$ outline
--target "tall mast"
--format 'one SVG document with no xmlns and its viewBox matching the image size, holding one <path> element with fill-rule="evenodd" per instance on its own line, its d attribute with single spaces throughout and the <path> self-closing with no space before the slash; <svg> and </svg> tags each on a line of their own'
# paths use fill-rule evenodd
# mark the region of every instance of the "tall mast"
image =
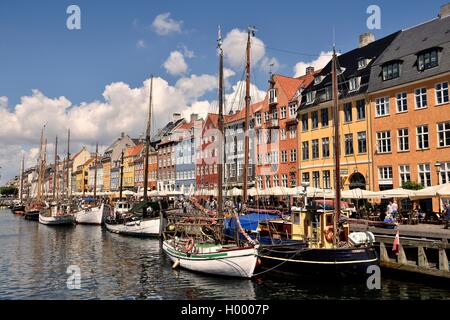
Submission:
<svg viewBox="0 0 450 320">
<path fill-rule="evenodd" d="M 69 173 L 70 155 L 70 129 L 68 129 L 67 149 L 67 166 L 66 171 L 67 169 L 66 176 L 66 188 L 67 198 L 69 198 L 69 190 L 70 182 Z"/>
<path fill-rule="evenodd" d="M 143 217 L 145 217 L 147 213 L 147 208 L 148 196 L 147 192 L 148 186 L 148 174 L 149 158 L 150 138 L 151 132 L 152 110 L 152 100 L 153 80 L 153 76 L 152 74 L 150 83 L 149 104 L 148 118 L 146 130 L 145 148 L 144 171 L 144 181 L 143 185 L 144 189 L 144 196 Z"/>
<path fill-rule="evenodd" d="M 41 188 L 42 170 L 42 155 L 43 137 L 43 132 L 45 125 L 41 130 L 40 142 L 39 155 L 38 165 L 37 170 L 38 168 L 38 177 L 37 196 L 37 200 L 40 201 L 41 199 Z"/>
<path fill-rule="evenodd" d="M 124 150 L 122 150 L 121 155 L 120 172 L 120 188 L 119 193 L 120 191 L 119 198 L 119 202 L 122 198 L 122 194 L 123 180 L 123 168 L 124 154 Z"/>
<path fill-rule="evenodd" d="M 42 192 L 45 193 L 45 174 L 46 170 L 47 152 L 47 139 L 45 139 L 44 152 L 44 158 L 42 167 L 43 167 L 42 181 Z"/>
<path fill-rule="evenodd" d="M 53 183 L 53 199 L 56 200 L 56 188 L 57 182 L 56 184 L 57 174 L 57 151 L 58 141 L 58 137 L 56 136 L 55 146 L 54 163 Z"/>
<path fill-rule="evenodd" d="M 98 152 L 98 143 L 97 141 L 96 148 L 94 167 L 94 198 L 96 198 L 97 184 L 97 170 Z"/>
<path fill-rule="evenodd" d="M 248 29 L 248 34 L 246 54 L 246 85 L 245 108 L 244 136 L 245 137 L 244 152 L 244 159 L 243 182 L 243 204 L 247 204 L 247 200 L 248 178 L 249 151 L 249 125 L 250 103 L 251 99 L 250 94 L 250 63 L 251 41 L 251 34 L 253 34 L 256 30 L 250 26 Z"/>
<path fill-rule="evenodd" d="M 333 101 L 334 136 L 335 170 L 335 210 L 333 222 L 334 232 L 334 243 L 335 247 L 338 243 L 339 237 L 337 228 L 340 215 L 341 203 L 341 192 L 340 169 L 340 148 L 339 125 L 339 118 L 338 87 L 337 64 L 337 59 L 335 47 L 333 47 L 332 70 Z"/>
<path fill-rule="evenodd" d="M 23 153 L 22 160 L 21 172 L 20 185 L 20 201 L 22 204 L 23 198 L 23 185 L 24 169 L 24 155 Z"/>
<path fill-rule="evenodd" d="M 222 44 L 220 26 L 219 28 L 218 47 L 220 51 L 219 74 L 219 106 L 218 127 L 220 136 L 219 139 L 224 145 L 224 130 L 223 107 L 223 50 L 221 46 Z M 223 153 L 223 149 L 221 145 L 218 149 L 219 150 L 218 155 L 219 159 L 218 164 L 218 214 L 220 218 L 223 214 L 223 164 L 224 160 Z"/>
</svg>

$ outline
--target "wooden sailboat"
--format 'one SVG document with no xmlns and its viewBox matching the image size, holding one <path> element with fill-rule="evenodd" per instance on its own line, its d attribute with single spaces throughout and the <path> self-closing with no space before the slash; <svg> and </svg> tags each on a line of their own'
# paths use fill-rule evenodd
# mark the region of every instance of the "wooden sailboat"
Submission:
<svg viewBox="0 0 450 320">
<path fill-rule="evenodd" d="M 88 224 L 99 225 L 103 224 L 105 218 L 109 213 L 110 209 L 109 205 L 97 199 L 97 175 L 98 153 L 98 142 L 96 145 L 96 153 L 94 163 L 94 197 L 93 201 L 89 201 L 83 200 L 80 204 L 79 210 L 75 213 L 76 223 L 79 224 Z"/>
<path fill-rule="evenodd" d="M 39 219 L 39 213 L 47 208 L 48 208 L 48 204 L 43 201 L 43 187 L 44 177 L 43 179 L 45 167 L 43 163 L 43 158 L 42 154 L 44 130 L 45 126 L 41 129 L 40 140 L 39 155 L 37 167 L 38 176 L 37 189 L 37 194 L 35 199 L 30 200 L 27 204 L 25 208 L 24 218 L 27 220 L 38 221 Z"/>
<path fill-rule="evenodd" d="M 144 167 L 144 195 L 143 202 L 138 205 L 142 211 L 141 215 L 137 215 L 135 211 L 134 213 L 127 202 L 122 201 L 123 160 L 123 152 L 122 150 L 121 167 L 120 193 L 119 200 L 115 205 L 113 218 L 105 221 L 106 227 L 111 232 L 130 236 L 143 237 L 160 237 L 167 222 L 162 213 L 161 206 L 159 206 L 159 213 L 154 210 L 149 211 L 148 193 L 147 195 L 148 183 L 149 152 L 151 137 L 152 108 L 153 90 L 153 76 L 151 76 L 150 84 L 149 107 L 148 117 L 146 129 L 145 152 Z M 122 218 L 118 217 L 118 214 L 122 215 Z"/>
<path fill-rule="evenodd" d="M 223 231 L 224 212 L 223 207 L 223 149 L 219 148 L 219 158 L 218 171 L 219 175 L 218 184 L 218 206 L 217 217 L 210 218 L 188 217 L 174 222 L 174 227 L 175 231 L 166 233 L 166 239 L 163 243 L 163 250 L 167 254 L 174 264 L 174 268 L 178 266 L 193 271 L 205 273 L 220 276 L 224 276 L 246 278 L 252 278 L 257 262 L 257 246 L 253 243 L 246 243 L 242 247 L 232 242 L 228 243 L 224 240 Z M 221 46 L 222 42 L 219 28 L 219 34 L 218 45 L 220 53 L 219 90 L 219 139 L 223 139 L 223 94 L 223 51 Z M 247 54 L 248 61 L 247 70 L 249 75 L 249 63 L 250 39 L 251 29 L 249 29 L 248 37 Z M 248 145 L 245 145 L 245 152 L 248 153 Z M 230 211 L 234 208 L 228 208 Z"/>
<path fill-rule="evenodd" d="M 46 225 L 73 225 L 75 222 L 75 217 L 71 211 L 71 207 L 68 202 L 64 203 L 60 201 L 58 194 L 57 188 L 58 186 L 57 181 L 58 163 L 57 156 L 58 139 L 56 136 L 55 149 L 55 155 L 53 177 L 53 198 L 49 208 L 39 213 L 39 223 Z"/>
<path fill-rule="evenodd" d="M 21 169 L 20 176 L 19 197 L 19 201 L 13 204 L 12 208 L 11 209 L 12 212 L 17 215 L 23 215 L 25 212 L 25 206 L 23 202 L 23 186 L 24 166 L 24 156 L 23 154 L 22 159 Z"/>
<path fill-rule="evenodd" d="M 377 255 L 373 246 L 374 238 L 373 234 L 369 232 L 357 233 L 350 233 L 348 224 L 340 220 L 341 194 L 340 161 L 340 151 L 338 95 L 338 61 L 335 50 L 333 48 L 332 72 L 334 141 L 335 154 L 334 158 L 335 164 L 335 210 L 319 210 L 315 208 L 303 209 L 298 208 L 293 210 L 290 222 L 282 222 L 281 225 L 284 230 L 289 230 L 290 240 L 298 240 L 298 243 L 273 245 L 265 245 L 260 247 L 259 256 L 262 262 L 261 267 L 266 269 L 298 275 L 317 274 L 323 277 L 328 275 L 335 276 L 365 276 L 368 267 L 378 263 Z M 261 225 L 261 235 L 273 234 L 276 222 L 269 222 Z"/>
</svg>

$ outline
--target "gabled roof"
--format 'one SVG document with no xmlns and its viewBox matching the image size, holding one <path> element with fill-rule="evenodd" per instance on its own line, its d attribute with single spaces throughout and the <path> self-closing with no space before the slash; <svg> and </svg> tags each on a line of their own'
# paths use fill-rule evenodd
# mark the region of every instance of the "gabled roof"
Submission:
<svg viewBox="0 0 450 320">
<path fill-rule="evenodd" d="M 227 124 L 241 120 L 245 119 L 246 110 L 246 106 L 239 111 L 238 112 L 231 115 L 226 115 L 224 121 L 225 119 L 225 124 Z M 263 101 L 250 105 L 250 116 L 251 116 L 256 112 L 262 109 L 263 103 Z"/>
<path fill-rule="evenodd" d="M 375 62 L 373 67 L 373 71 L 370 77 L 369 92 L 372 92 L 400 85 L 441 74 L 450 71 L 450 17 L 443 17 L 434 19 L 411 28 L 403 30 L 392 42 L 388 48 L 381 54 Z M 439 48 L 440 51 L 438 61 L 439 66 L 423 71 L 419 71 L 417 67 L 417 54 L 426 49 Z M 381 76 L 383 64 L 396 60 L 401 60 L 400 77 L 391 80 L 383 81 Z"/>
<path fill-rule="evenodd" d="M 136 156 L 140 154 L 143 149 L 144 145 L 142 143 L 135 146 L 129 147 L 126 149 L 125 154 L 127 156 Z"/>
</svg>

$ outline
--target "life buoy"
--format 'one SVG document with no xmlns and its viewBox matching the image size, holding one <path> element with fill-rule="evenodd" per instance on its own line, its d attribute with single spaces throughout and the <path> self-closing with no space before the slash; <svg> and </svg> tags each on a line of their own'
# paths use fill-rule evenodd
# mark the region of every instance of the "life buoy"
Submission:
<svg viewBox="0 0 450 320">
<path fill-rule="evenodd" d="M 325 232 L 326 236 L 326 240 L 329 242 L 332 242 L 333 238 L 333 228 L 328 228 Z"/>
<path fill-rule="evenodd" d="M 188 252 L 193 251 L 191 250 L 195 247 L 194 246 L 195 243 L 193 238 L 190 238 L 187 242 L 185 246 L 186 251 Z"/>
</svg>

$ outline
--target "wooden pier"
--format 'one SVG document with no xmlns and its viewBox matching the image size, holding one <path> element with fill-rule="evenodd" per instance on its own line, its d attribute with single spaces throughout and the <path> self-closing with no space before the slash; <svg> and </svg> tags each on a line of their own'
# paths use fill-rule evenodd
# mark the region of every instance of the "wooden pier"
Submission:
<svg viewBox="0 0 450 320">
<path fill-rule="evenodd" d="M 442 225 L 429 225 L 425 224 L 413 225 L 400 225 L 398 229 L 399 230 L 400 242 L 398 255 L 392 250 L 393 244 L 397 230 L 380 228 L 359 224 L 350 224 L 351 231 L 370 231 L 375 235 L 376 243 L 379 250 L 380 264 L 383 267 L 396 270 L 409 272 L 446 279 L 450 279 L 449 262 L 448 258 L 450 255 L 450 229 L 444 229 Z"/>
</svg>

